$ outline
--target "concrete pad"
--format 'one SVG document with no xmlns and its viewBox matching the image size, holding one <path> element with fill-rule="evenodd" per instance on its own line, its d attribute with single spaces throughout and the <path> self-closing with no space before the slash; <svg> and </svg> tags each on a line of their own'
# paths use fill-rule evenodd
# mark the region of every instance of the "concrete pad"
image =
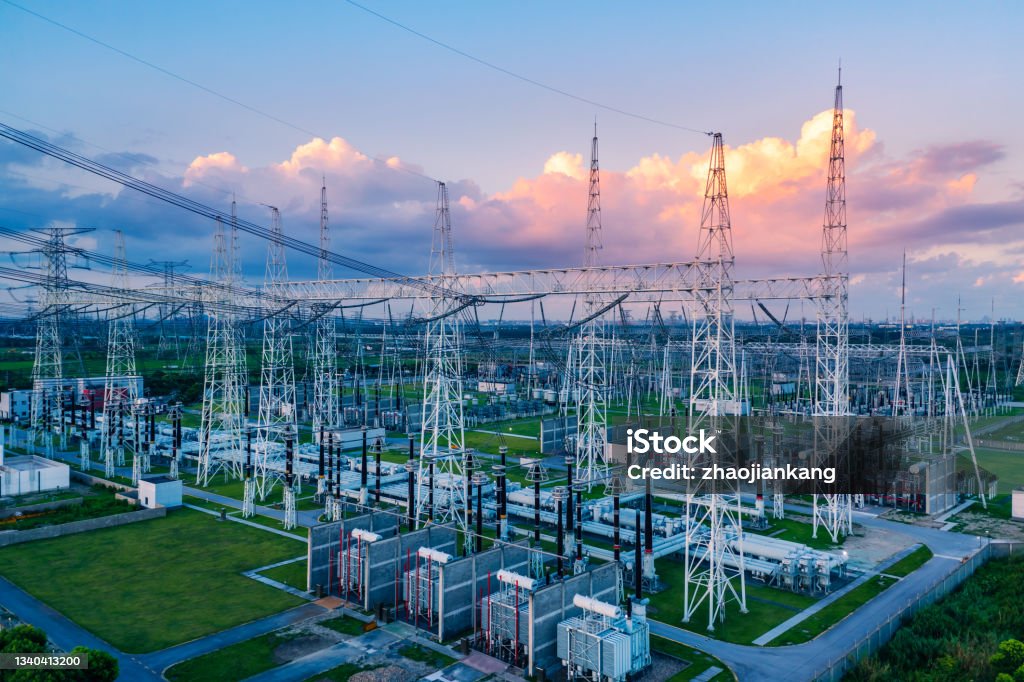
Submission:
<svg viewBox="0 0 1024 682">
<path fill-rule="evenodd" d="M 496 674 L 502 672 L 508 668 L 508 664 L 498 659 L 478 651 L 472 651 L 469 655 L 460 662 L 486 674 Z"/>
<path fill-rule="evenodd" d="M 434 682 L 475 682 L 484 678 L 486 674 L 467 666 L 462 663 L 457 663 L 421 679 Z"/>
<path fill-rule="evenodd" d="M 333 610 L 341 607 L 343 603 L 340 598 L 331 596 L 320 599 L 312 602 L 324 608 Z"/>
</svg>

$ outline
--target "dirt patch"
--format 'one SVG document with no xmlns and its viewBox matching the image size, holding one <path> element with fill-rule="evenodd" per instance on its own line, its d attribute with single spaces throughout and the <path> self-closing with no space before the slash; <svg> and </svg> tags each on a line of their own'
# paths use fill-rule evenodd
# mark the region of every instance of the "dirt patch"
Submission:
<svg viewBox="0 0 1024 682">
<path fill-rule="evenodd" d="M 691 665 L 693 665 L 674 657 L 657 652 L 652 652 L 652 665 L 644 675 L 644 682 L 665 682 Z"/>
<path fill-rule="evenodd" d="M 294 637 L 274 648 L 273 659 L 276 664 L 283 664 L 323 649 L 335 642 L 318 635 L 303 635 Z"/>
<path fill-rule="evenodd" d="M 872 527 L 861 529 L 861 534 L 848 536 L 842 548 L 848 554 L 851 567 L 872 568 L 882 561 L 914 543 L 913 539 L 903 534 Z"/>
<path fill-rule="evenodd" d="M 412 682 L 418 678 L 418 676 L 399 666 L 393 665 L 389 665 L 384 667 L 357 673 L 350 678 L 351 682 Z"/>
<path fill-rule="evenodd" d="M 987 514 L 964 511 L 948 520 L 959 525 L 956 530 L 965 534 L 977 536 L 981 538 L 1004 539 L 1024 541 L 1024 523 L 1014 521 L 995 518 Z"/>
</svg>

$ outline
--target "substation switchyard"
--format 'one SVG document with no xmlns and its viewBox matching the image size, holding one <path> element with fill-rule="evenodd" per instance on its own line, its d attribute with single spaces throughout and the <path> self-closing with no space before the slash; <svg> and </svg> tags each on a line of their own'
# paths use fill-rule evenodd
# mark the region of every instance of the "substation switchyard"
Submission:
<svg viewBox="0 0 1024 682">
<path fill-rule="evenodd" d="M 637 678 L 653 665 L 652 621 L 712 635 L 751 615 L 752 603 L 784 595 L 811 604 L 866 574 L 873 560 L 840 546 L 854 531 L 854 510 L 873 504 L 933 515 L 952 509 L 964 496 L 988 494 L 994 478 L 977 465 L 968 417 L 1001 411 L 1021 377 L 1017 356 L 996 349 L 1022 345 L 994 326 L 918 329 L 901 318 L 898 329 L 882 330 L 850 322 L 842 85 L 835 93 L 823 228 L 808 225 L 807 238 L 821 239 L 820 261 L 806 264 L 809 276 L 745 279 L 735 258 L 722 134 L 713 134 L 696 255 L 686 261 L 631 265 L 604 264 L 597 130 L 593 133 L 582 266 L 469 274 L 457 271 L 447 185 L 439 184 L 428 273 L 414 278 L 363 263 L 332 249 L 326 185 L 321 192 L 320 243 L 311 245 L 288 236 L 280 210 L 269 207 L 269 227 L 188 200 L 9 127 L 0 127 L 2 137 L 208 218 L 215 229 L 210 277 L 183 275 L 179 263 L 132 263 L 120 238 L 113 258 L 69 244 L 77 231 L 57 226 L 37 233 L 2 233 L 42 254 L 43 272 L 2 272 L 40 287 L 31 387 L 20 393 L 25 417 L 12 426 L 6 443 L 32 449 L 32 457 L 0 459 L 1 496 L 19 480 L 16 468 L 46 469 L 77 441 L 76 456 L 66 463 L 98 476 L 130 478 L 134 486 L 156 472 L 196 489 L 238 481 L 244 519 L 275 503 L 283 530 L 308 526 L 307 591 L 376 617 L 377 623 L 404 623 L 419 637 L 492 657 L 528 676 L 614 682 Z M 714 485 L 673 490 L 630 482 L 621 452 L 624 429 L 644 423 L 672 433 L 743 433 L 742 449 L 765 467 L 798 460 L 810 464 L 845 447 L 854 424 L 884 417 L 901 435 L 885 479 L 873 490 L 788 495 L 778 483 L 719 481 Z M 158 335 L 160 352 L 194 357 L 203 374 L 202 405 L 167 404 L 146 394 L 135 341 L 143 334 Z M 69 374 L 66 348 L 75 331 L 98 320 L 106 328 L 106 375 L 93 382 Z M 244 282 L 239 253 L 243 234 L 267 240 L 265 280 L 259 288 Z M 84 256 L 111 269 L 109 285 L 74 279 L 74 260 Z M 317 279 L 299 282 L 288 275 L 286 251 L 318 259 Z M 785 440 L 799 424 L 813 425 L 814 447 L 796 452 Z M 794 325 L 784 315 L 795 302 L 814 308 L 813 323 Z M 338 279 L 334 268 L 360 270 L 360 278 Z M 699 466 L 703 454 L 679 459 Z M 682 322 L 663 313 L 682 310 Z"/>
</svg>

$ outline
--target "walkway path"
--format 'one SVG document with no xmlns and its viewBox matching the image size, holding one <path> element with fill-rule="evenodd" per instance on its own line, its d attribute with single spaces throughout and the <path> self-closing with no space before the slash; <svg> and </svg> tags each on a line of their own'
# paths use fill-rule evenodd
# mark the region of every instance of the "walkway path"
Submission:
<svg viewBox="0 0 1024 682">
<path fill-rule="evenodd" d="M 229 514 L 224 517 L 230 521 L 253 527 L 263 531 L 271 532 L 275 534 L 305 543 L 308 542 L 307 538 L 303 538 L 287 531 L 260 524 Z M 221 516 L 218 511 L 209 509 L 188 503 L 185 503 L 181 506 L 217 517 Z"/>
</svg>

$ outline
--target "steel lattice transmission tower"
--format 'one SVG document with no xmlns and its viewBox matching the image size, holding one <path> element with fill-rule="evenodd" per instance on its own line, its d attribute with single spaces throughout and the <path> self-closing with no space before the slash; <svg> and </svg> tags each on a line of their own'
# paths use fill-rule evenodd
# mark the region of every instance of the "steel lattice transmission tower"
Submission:
<svg viewBox="0 0 1024 682">
<path fill-rule="evenodd" d="M 169 303 L 165 303 L 158 306 L 158 312 L 160 331 L 156 355 L 159 359 L 165 351 L 173 349 L 175 359 L 181 361 L 181 352 L 178 334 L 173 321 L 173 306 Z M 174 283 L 175 268 L 188 267 L 188 261 L 158 261 L 150 258 L 150 265 L 162 268 L 163 274 L 164 290 L 170 294 Z M 171 339 L 167 337 L 165 325 L 170 325 Z"/>
<path fill-rule="evenodd" d="M 464 458 L 464 442 L 462 332 L 459 316 L 461 302 L 453 290 L 456 281 L 447 186 L 439 182 L 429 273 L 436 276 L 438 290 L 432 298 L 432 309 L 424 336 L 424 392 L 416 498 L 417 525 L 424 520 L 440 523 L 451 523 L 465 534 L 467 553 L 471 550 L 472 535 L 469 531 L 465 512 L 468 481 L 465 475 Z M 443 494 L 438 494 L 438 483 L 443 486 Z M 430 500 L 436 502 L 431 509 Z"/>
<path fill-rule="evenodd" d="M 225 305 L 210 305 L 207 310 L 207 334 L 202 411 L 199 438 L 197 485 L 206 486 L 217 472 L 225 467 L 235 477 L 242 477 L 244 457 L 242 441 L 246 383 L 245 356 L 238 323 L 233 313 Z M 230 235 L 226 235 L 223 223 L 217 220 L 210 272 L 214 285 L 205 289 L 211 303 L 230 304 L 231 287 L 238 283 L 235 261 L 237 230 L 232 226 Z M 246 478 L 245 488 L 251 493 L 252 481 Z M 232 201 L 232 216 L 237 209 Z"/>
<path fill-rule="evenodd" d="M 694 454 L 691 464 L 707 466 L 713 463 L 728 466 L 735 455 L 729 452 L 729 436 L 737 432 L 736 417 L 740 410 L 737 398 L 737 371 L 735 353 L 732 271 L 735 263 L 733 250 L 722 135 L 714 133 L 702 214 L 697 255 L 700 287 L 695 293 L 689 404 L 689 429 L 692 434 L 701 428 L 726 437 L 716 438 L 717 454 Z M 708 610 L 708 629 L 713 630 L 716 622 L 724 621 L 726 600 L 736 599 L 742 612 L 746 613 L 743 540 L 738 489 L 728 482 L 714 481 L 708 487 L 688 492 L 685 517 L 688 540 L 685 553 L 684 600 L 684 622 L 689 622 L 704 604 Z"/>
<path fill-rule="evenodd" d="M 134 308 L 130 306 L 128 312 L 118 312 L 118 316 L 109 322 L 104 395 L 101 449 L 106 477 L 114 476 L 115 467 L 125 465 L 125 440 L 123 430 L 124 418 L 134 410 L 138 399 L 138 380 L 136 368 L 135 345 L 133 320 Z M 115 262 L 112 272 L 112 287 L 128 293 L 129 289 L 125 243 L 123 233 L 115 231 Z M 133 471 L 135 466 L 134 459 L 141 454 L 133 451 Z M 138 443 L 138 433 L 132 441 Z M 119 433 L 114 432 L 116 422 Z"/>
<path fill-rule="evenodd" d="M 599 313 L 603 302 L 597 294 L 587 294 L 584 298 L 584 309 L 587 320 L 583 325 L 577 338 L 576 386 L 578 391 L 577 418 L 576 470 L 579 482 L 586 483 L 588 492 L 595 482 L 603 481 L 607 477 L 608 469 L 605 453 L 607 439 L 606 414 L 606 383 L 604 326 Z M 584 264 L 588 269 L 599 265 L 598 253 L 602 248 L 602 230 L 597 129 L 595 121 L 594 136 L 592 140 L 586 241 Z"/>
<path fill-rule="evenodd" d="M 848 332 L 848 266 L 843 102 L 841 80 L 836 84 L 821 251 L 824 278 L 822 295 L 818 299 L 814 416 L 817 454 L 836 453 L 847 437 L 846 420 L 850 413 L 848 399 L 849 367 Z M 852 533 L 852 499 L 850 494 L 815 494 L 813 500 L 813 537 L 817 537 L 818 526 L 823 526 L 835 543 L 841 535 Z"/>
<path fill-rule="evenodd" d="M 33 442 L 38 441 L 52 424 L 63 425 L 63 403 L 61 396 L 63 373 L 63 336 L 67 318 L 68 285 L 67 268 L 67 254 L 70 250 L 65 241 L 67 237 L 91 231 L 91 229 L 52 227 L 40 231 L 47 236 L 46 245 L 39 252 L 42 258 L 41 268 L 45 273 L 41 309 L 37 323 L 35 352 L 32 372 L 33 392 L 30 410 L 30 424 Z"/>
<path fill-rule="evenodd" d="M 292 341 L 288 320 L 281 312 L 273 309 L 277 287 L 288 282 L 287 268 L 280 213 L 276 207 L 270 207 L 272 212 L 272 232 L 274 237 L 268 245 L 264 290 L 270 308 L 264 321 L 260 394 L 254 451 L 255 494 L 262 500 L 269 494 L 281 472 L 281 465 L 285 460 L 283 446 L 289 434 L 297 434 L 297 421 Z M 284 498 L 287 518 L 289 497 L 294 506 L 294 492 L 286 485 Z"/>
<path fill-rule="evenodd" d="M 316 322 L 314 354 L 314 375 L 312 421 L 313 437 L 318 441 L 323 430 L 337 426 L 339 413 L 339 391 L 337 371 L 337 348 L 335 324 L 326 307 L 314 310 L 319 316 Z M 325 181 L 321 191 L 320 244 L 320 255 L 318 263 L 318 280 L 326 281 L 333 278 L 333 267 L 327 256 L 330 246 L 326 192 Z M 324 479 L 319 477 L 318 482 L 317 494 L 321 496 L 324 492 Z"/>
</svg>

